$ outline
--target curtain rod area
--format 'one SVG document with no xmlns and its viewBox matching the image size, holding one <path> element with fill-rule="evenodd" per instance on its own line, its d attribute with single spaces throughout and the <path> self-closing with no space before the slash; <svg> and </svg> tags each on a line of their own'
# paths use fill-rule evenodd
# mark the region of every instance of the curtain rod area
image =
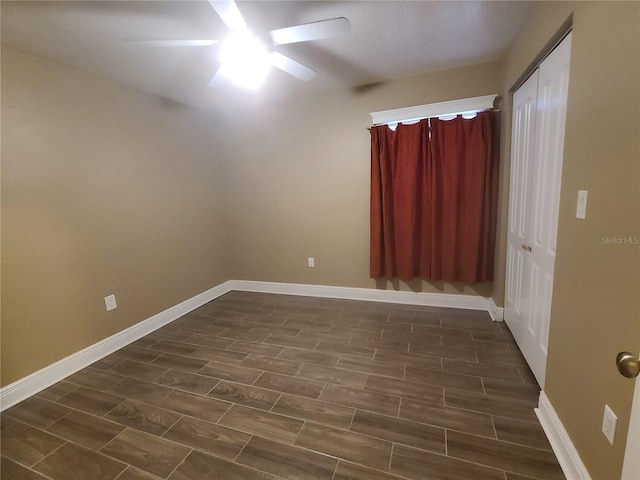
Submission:
<svg viewBox="0 0 640 480">
<path fill-rule="evenodd" d="M 369 113 L 372 119 L 372 126 L 386 125 L 418 121 L 422 119 L 463 114 L 493 109 L 495 100 L 499 96 L 496 94 L 421 105 L 401 108 L 374 112 Z"/>
</svg>

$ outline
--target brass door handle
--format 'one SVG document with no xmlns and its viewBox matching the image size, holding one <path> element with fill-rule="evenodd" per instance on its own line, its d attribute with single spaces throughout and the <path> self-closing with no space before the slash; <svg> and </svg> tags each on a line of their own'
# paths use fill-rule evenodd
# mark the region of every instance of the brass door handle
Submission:
<svg viewBox="0 0 640 480">
<path fill-rule="evenodd" d="M 638 376 L 640 372 L 640 364 L 638 360 L 635 356 L 628 352 L 620 352 L 616 358 L 616 364 L 619 372 L 624 376 L 628 378 L 634 378 Z"/>
<path fill-rule="evenodd" d="M 532 247 L 528 245 L 524 244 L 522 244 L 521 247 L 521 249 L 525 251 L 532 252 Z"/>
</svg>

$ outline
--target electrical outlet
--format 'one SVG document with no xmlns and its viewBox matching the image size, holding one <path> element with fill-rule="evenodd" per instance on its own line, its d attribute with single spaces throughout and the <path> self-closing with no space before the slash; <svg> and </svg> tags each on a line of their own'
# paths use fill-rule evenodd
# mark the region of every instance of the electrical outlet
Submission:
<svg viewBox="0 0 640 480">
<path fill-rule="evenodd" d="M 602 427 L 602 432 L 613 446 L 614 440 L 616 427 L 617 423 L 617 417 L 610 407 L 605 404 L 604 411 Z"/>
<path fill-rule="evenodd" d="M 308 257 L 308 267 L 312 268 L 315 267 L 315 262 L 314 257 Z"/>
<path fill-rule="evenodd" d="M 114 294 L 104 297 L 105 306 L 107 311 L 110 311 L 116 308 L 117 308 L 117 306 L 116 299 Z"/>
</svg>

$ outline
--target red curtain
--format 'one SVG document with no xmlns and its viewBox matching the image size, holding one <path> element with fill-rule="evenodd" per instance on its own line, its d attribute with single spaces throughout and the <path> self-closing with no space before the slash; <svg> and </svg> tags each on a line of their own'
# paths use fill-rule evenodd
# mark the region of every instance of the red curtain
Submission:
<svg viewBox="0 0 640 480">
<path fill-rule="evenodd" d="M 398 278 L 404 280 L 419 278 L 431 281 L 472 284 L 492 280 L 496 221 L 498 178 L 498 157 L 494 111 L 480 112 L 473 119 L 465 119 L 459 116 L 452 120 L 426 119 L 412 125 L 399 125 L 394 132 L 387 126 L 371 127 L 371 242 L 370 273 L 372 278 Z"/>
</svg>

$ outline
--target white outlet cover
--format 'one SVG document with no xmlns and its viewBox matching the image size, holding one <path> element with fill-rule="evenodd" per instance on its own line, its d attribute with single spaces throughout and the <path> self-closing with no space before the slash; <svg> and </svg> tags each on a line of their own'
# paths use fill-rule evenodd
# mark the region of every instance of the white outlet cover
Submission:
<svg viewBox="0 0 640 480">
<path fill-rule="evenodd" d="M 315 262 L 314 257 L 308 257 L 308 266 L 312 268 L 315 267 Z"/>
<path fill-rule="evenodd" d="M 603 433 L 609 441 L 612 446 L 614 443 L 615 434 L 617 423 L 617 417 L 610 407 L 605 404 L 604 411 L 602 429 Z"/>
<path fill-rule="evenodd" d="M 117 306 L 115 295 L 113 295 L 113 294 L 106 297 L 104 297 L 105 305 L 107 311 L 110 311 L 118 307 Z"/>
</svg>

